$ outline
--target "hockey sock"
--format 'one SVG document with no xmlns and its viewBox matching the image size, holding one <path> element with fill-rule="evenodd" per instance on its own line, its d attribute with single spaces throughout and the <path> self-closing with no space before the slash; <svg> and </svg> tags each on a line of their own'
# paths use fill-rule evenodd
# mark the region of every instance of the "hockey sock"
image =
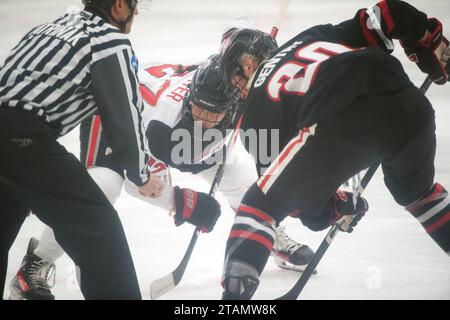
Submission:
<svg viewBox="0 0 450 320">
<path fill-rule="evenodd" d="M 272 250 L 275 239 L 275 233 L 273 229 L 273 219 L 267 214 L 261 210 L 249 205 L 242 204 L 236 216 L 227 242 L 223 281 L 224 290 L 223 299 L 250 299 L 257 287 L 259 283 L 258 279 L 265 265 Z"/>
<path fill-rule="evenodd" d="M 273 229 L 273 219 L 266 213 L 261 210 L 254 207 L 243 204 L 239 207 L 238 215 L 237 213 L 227 242 L 226 253 L 226 259 L 244 261 L 255 267 L 259 274 L 262 272 L 272 249 L 275 239 L 275 233 Z"/>
<path fill-rule="evenodd" d="M 423 197 L 405 207 L 422 225 L 426 231 L 441 248 L 450 256 L 450 202 L 448 193 L 443 186 L 436 182 L 432 187 Z"/>
</svg>

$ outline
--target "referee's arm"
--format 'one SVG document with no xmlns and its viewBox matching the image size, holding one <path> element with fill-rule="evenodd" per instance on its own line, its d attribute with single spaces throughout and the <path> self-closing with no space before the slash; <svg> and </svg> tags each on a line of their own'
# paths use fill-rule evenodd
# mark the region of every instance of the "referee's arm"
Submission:
<svg viewBox="0 0 450 320">
<path fill-rule="evenodd" d="M 112 156 L 115 161 L 125 169 L 128 179 L 138 186 L 145 184 L 149 178 L 146 167 L 148 156 L 145 151 L 146 140 L 142 123 L 141 112 L 143 107 L 136 75 L 131 65 L 131 50 L 124 50 L 95 62 L 92 66 L 91 71 L 93 91 L 98 106 L 107 140 L 112 150 Z"/>
</svg>

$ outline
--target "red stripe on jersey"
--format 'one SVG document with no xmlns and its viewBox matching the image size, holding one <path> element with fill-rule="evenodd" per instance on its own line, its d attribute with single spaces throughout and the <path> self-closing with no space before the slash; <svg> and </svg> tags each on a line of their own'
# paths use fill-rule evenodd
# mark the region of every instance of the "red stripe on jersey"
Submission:
<svg viewBox="0 0 450 320">
<path fill-rule="evenodd" d="M 379 1 L 378 5 L 380 8 L 382 17 L 386 23 L 387 27 L 387 31 L 388 35 L 392 32 L 395 26 L 394 20 L 393 20 L 388 6 L 386 1 L 384 0 L 380 2 Z"/>
<path fill-rule="evenodd" d="M 258 185 L 258 187 L 262 190 L 265 186 L 273 174 L 276 170 L 286 158 L 292 150 L 296 145 L 302 142 L 304 133 L 309 132 L 309 128 L 308 128 L 301 130 L 298 137 L 293 139 L 287 146 L 282 153 L 277 159 L 275 159 L 274 165 L 271 165 L 267 173 L 264 174 L 264 178 L 262 180 Z"/>
<path fill-rule="evenodd" d="M 434 223 L 426 228 L 426 232 L 430 234 L 431 233 L 432 233 L 448 222 L 450 219 L 450 211 Z"/>
<path fill-rule="evenodd" d="M 232 238 L 243 238 L 251 240 L 257 242 L 262 245 L 270 252 L 271 252 L 273 247 L 273 243 L 269 240 L 263 236 L 257 234 L 242 230 L 232 230 L 229 236 L 230 240 Z"/>
<path fill-rule="evenodd" d="M 360 14 L 359 15 L 360 25 L 365 38 L 370 46 L 376 46 L 377 44 L 377 42 L 375 38 L 371 32 L 367 27 L 367 22 L 365 17 L 366 13 L 366 10 L 361 10 Z"/>
<path fill-rule="evenodd" d="M 94 116 L 92 122 L 90 135 L 90 139 L 88 145 L 88 154 L 86 162 L 86 167 L 91 167 L 95 165 L 95 161 L 97 149 L 97 146 L 99 142 L 100 131 L 101 125 L 101 120 L 99 116 Z"/>
<path fill-rule="evenodd" d="M 273 219 L 268 215 L 264 212 L 256 208 L 242 204 L 239 208 L 239 211 L 243 211 L 243 212 L 252 214 L 265 221 L 270 222 L 268 223 L 273 223 Z"/>
</svg>

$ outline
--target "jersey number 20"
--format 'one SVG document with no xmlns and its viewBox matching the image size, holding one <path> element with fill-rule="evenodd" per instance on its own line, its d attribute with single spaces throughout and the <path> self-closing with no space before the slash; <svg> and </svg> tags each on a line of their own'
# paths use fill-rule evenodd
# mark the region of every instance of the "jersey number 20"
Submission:
<svg viewBox="0 0 450 320">
<path fill-rule="evenodd" d="M 271 100 L 276 101 L 281 101 L 281 91 L 289 94 L 304 95 L 309 89 L 314 80 L 316 74 L 321 63 L 333 56 L 346 52 L 355 50 L 340 44 L 327 42 L 315 42 L 305 47 L 299 48 L 295 53 L 296 58 L 303 61 L 307 60 L 311 61 L 308 65 L 299 61 L 290 61 L 282 65 L 273 75 L 270 79 L 267 85 L 267 91 Z"/>
</svg>

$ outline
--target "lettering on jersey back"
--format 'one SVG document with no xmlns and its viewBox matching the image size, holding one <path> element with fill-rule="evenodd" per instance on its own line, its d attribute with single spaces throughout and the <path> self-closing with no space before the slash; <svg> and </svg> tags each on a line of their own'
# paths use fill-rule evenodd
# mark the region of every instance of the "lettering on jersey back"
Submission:
<svg viewBox="0 0 450 320">
<path fill-rule="evenodd" d="M 266 80 L 269 75 L 270 75 L 277 65 L 277 63 L 291 51 L 298 47 L 299 45 L 303 43 L 303 41 L 296 41 L 291 45 L 281 51 L 272 58 L 266 62 L 265 63 L 255 82 L 254 87 L 256 88 L 262 85 Z"/>
<path fill-rule="evenodd" d="M 177 102 L 179 102 L 183 101 L 184 98 L 189 89 L 188 88 L 189 85 L 191 81 L 187 81 L 185 82 L 167 94 L 167 97 L 172 99 Z"/>
<path fill-rule="evenodd" d="M 81 38 L 87 38 L 88 36 L 77 27 L 78 22 L 80 21 L 78 16 L 74 15 L 74 18 L 65 24 L 57 24 L 51 23 L 43 25 L 37 28 L 30 33 L 31 36 L 40 35 L 48 36 L 57 38 L 68 43 L 74 47 Z"/>
</svg>

